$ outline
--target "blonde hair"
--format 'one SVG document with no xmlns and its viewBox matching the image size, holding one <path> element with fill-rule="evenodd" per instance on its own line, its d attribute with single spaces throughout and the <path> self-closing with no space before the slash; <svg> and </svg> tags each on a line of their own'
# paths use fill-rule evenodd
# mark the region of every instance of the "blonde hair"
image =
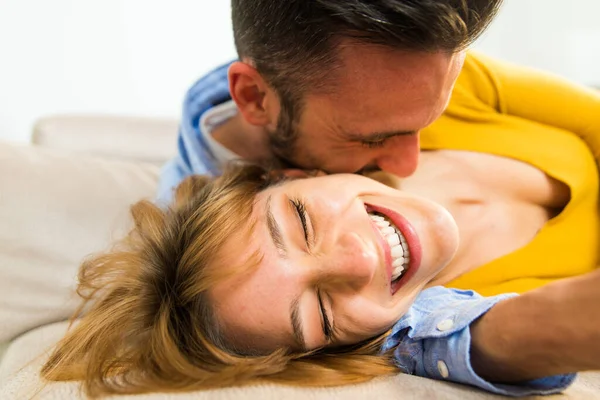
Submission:
<svg viewBox="0 0 600 400">
<path fill-rule="evenodd" d="M 327 386 L 361 382 L 385 374 L 397 372 L 388 355 L 379 355 L 384 336 L 346 348 L 320 350 L 307 353 L 294 353 L 287 349 L 280 349 L 268 355 L 251 355 L 239 353 L 223 339 L 207 294 L 215 284 L 239 270 L 219 264 L 219 252 L 226 240 L 240 228 L 239 221 L 247 218 L 251 213 L 256 194 L 272 184 L 262 168 L 233 166 L 222 177 L 212 180 L 198 176 L 188 178 L 178 187 L 173 204 L 166 211 L 147 201 L 142 201 L 132 206 L 131 213 L 135 224 L 130 234 L 111 251 L 94 257 L 84 262 L 80 268 L 78 293 L 85 300 L 73 318 L 78 319 L 53 351 L 42 369 L 42 377 L 52 381 L 81 380 L 86 394 L 92 398 L 112 394 L 132 394 L 159 391 L 176 392 L 246 384 L 266 381 L 307 386 Z"/>
</svg>

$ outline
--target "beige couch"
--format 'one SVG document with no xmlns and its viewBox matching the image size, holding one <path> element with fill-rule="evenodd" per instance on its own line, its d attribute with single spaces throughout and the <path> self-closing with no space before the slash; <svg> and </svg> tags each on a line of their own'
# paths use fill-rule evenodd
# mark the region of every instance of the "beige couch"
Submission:
<svg viewBox="0 0 600 400">
<path fill-rule="evenodd" d="M 78 302 L 73 293 L 78 262 L 89 253 L 104 249 L 128 227 L 128 205 L 142 198 L 152 198 L 159 174 L 159 165 L 174 154 L 176 143 L 176 121 L 101 117 L 56 117 L 42 120 L 35 128 L 32 146 L 18 146 L 0 143 L 0 342 L 10 343 L 0 363 L 0 399 L 82 399 L 76 383 L 54 383 L 44 386 L 37 374 L 46 352 L 65 330 L 65 320 Z M 156 395 L 141 396 L 134 399 L 344 399 L 484 399 L 499 398 L 468 387 L 403 375 L 399 375 L 356 386 L 324 389 L 305 389 L 267 385 L 174 395 Z M 555 399 L 600 399 L 600 373 L 587 373 L 580 376 L 574 385 Z"/>
</svg>

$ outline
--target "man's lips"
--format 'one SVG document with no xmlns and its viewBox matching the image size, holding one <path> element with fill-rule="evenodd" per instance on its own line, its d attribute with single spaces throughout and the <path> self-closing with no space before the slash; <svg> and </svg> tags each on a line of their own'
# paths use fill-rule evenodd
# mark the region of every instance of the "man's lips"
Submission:
<svg viewBox="0 0 600 400">
<path fill-rule="evenodd" d="M 410 256 L 410 261 L 407 270 L 398 281 L 394 282 L 391 288 L 392 294 L 396 292 L 399 288 L 413 276 L 419 268 L 421 262 L 422 250 L 419 238 L 414 228 L 406 218 L 394 211 L 378 205 L 366 204 L 368 211 L 374 211 L 385 216 L 399 229 L 406 240 Z M 374 223 L 373 224 L 377 239 L 384 250 L 386 269 L 388 276 L 388 282 L 390 282 L 393 268 L 392 265 L 391 248 Z"/>
</svg>

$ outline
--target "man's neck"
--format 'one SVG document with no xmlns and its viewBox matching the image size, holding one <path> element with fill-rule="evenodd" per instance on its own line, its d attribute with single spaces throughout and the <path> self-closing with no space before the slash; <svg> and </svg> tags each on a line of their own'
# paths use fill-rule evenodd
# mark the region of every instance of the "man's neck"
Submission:
<svg viewBox="0 0 600 400">
<path fill-rule="evenodd" d="M 246 122 L 240 114 L 237 114 L 212 131 L 212 137 L 219 143 L 244 159 L 251 162 L 258 163 L 268 163 L 273 157 L 269 144 L 268 135 L 262 127 L 254 126 Z"/>
</svg>

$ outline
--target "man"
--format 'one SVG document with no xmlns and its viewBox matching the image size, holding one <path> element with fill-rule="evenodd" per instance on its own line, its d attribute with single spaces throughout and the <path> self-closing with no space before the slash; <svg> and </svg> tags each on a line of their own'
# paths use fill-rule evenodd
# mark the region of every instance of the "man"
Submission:
<svg viewBox="0 0 600 400">
<path fill-rule="evenodd" d="M 433 123 L 444 112 L 465 59 L 464 49 L 483 31 L 493 17 L 501 1 L 468 0 L 464 1 L 438 0 L 398 1 L 348 0 L 232 0 L 232 14 L 235 40 L 240 60 L 217 69 L 197 82 L 187 94 L 181 125 L 178 157 L 166 166 L 162 177 L 159 198 L 167 202 L 174 186 L 189 174 L 217 174 L 227 161 L 238 158 L 280 168 L 320 169 L 330 173 L 381 169 L 402 176 L 410 175 L 417 167 L 419 151 L 419 131 Z M 442 337 L 434 330 L 421 344 L 421 359 L 415 360 L 422 375 L 450 379 L 504 394 L 549 393 L 562 389 L 572 381 L 572 374 L 511 385 L 498 385 L 490 382 L 517 382 L 598 367 L 598 349 L 590 351 L 600 336 L 596 321 L 600 318 L 594 286 L 600 279 L 596 272 L 589 276 L 561 281 L 522 296 L 502 301 L 486 312 L 492 305 L 469 317 L 466 329 L 447 331 Z M 436 352 L 424 351 L 426 339 Z M 439 353 L 447 355 L 443 366 L 439 364 Z M 424 365 L 437 365 L 438 371 L 427 369 Z M 549 327 L 540 335 L 539 326 Z"/>
<path fill-rule="evenodd" d="M 465 56 L 464 48 L 477 38 L 494 16 L 501 0 L 439 1 L 306 1 L 232 0 L 232 14 L 235 40 L 240 60 L 219 68 L 198 82 L 189 92 L 186 100 L 179 142 L 180 156 L 165 169 L 160 192 L 160 198 L 168 199 L 174 185 L 190 173 L 218 173 L 219 167 L 230 158 L 238 157 L 271 165 L 323 170 L 327 172 L 358 172 L 365 169 L 378 168 L 403 176 L 411 174 L 417 166 L 419 150 L 418 132 L 440 116 L 447 104 Z"/>
</svg>

